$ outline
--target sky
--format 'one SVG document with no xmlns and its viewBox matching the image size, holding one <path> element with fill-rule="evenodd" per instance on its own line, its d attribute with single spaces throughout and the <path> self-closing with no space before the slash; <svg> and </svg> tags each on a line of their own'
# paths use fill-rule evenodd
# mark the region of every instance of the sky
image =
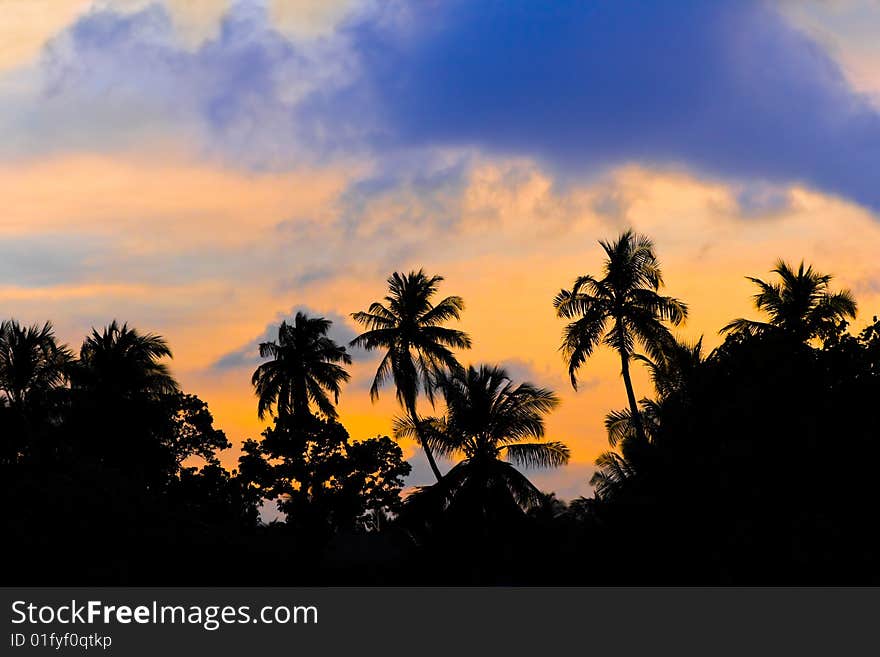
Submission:
<svg viewBox="0 0 880 657">
<path fill-rule="evenodd" d="M 529 473 L 539 486 L 566 499 L 588 494 L 593 459 L 607 447 L 602 417 L 627 403 L 615 355 L 600 350 L 581 372 L 579 390 L 572 390 L 558 347 L 563 323 L 553 315 L 552 298 L 579 275 L 599 272 L 602 253 L 597 243 L 631 227 L 654 238 L 669 293 L 690 303 L 690 318 L 678 335 L 715 347 L 718 328 L 736 316 L 754 316 L 748 275 L 766 277 L 776 258 L 808 262 L 854 292 L 861 306 L 856 329 L 880 311 L 880 11 L 874 0 L 606 2 L 287 0 L 0 0 L 0 315 L 28 323 L 52 320 L 60 337 L 76 347 L 88 331 L 115 318 L 166 337 L 174 353 L 172 369 L 186 391 L 200 395 L 235 445 L 261 432 L 249 376 L 259 362 L 256 345 L 298 310 L 329 317 L 337 340 L 350 340 L 357 331 L 349 316 L 384 295 L 387 275 L 419 268 L 445 277 L 439 292 L 465 297 L 461 327 L 475 343 L 462 362 L 504 364 L 514 377 L 555 389 L 563 402 L 548 420 L 547 437 L 569 444 L 573 462 L 559 471 Z M 355 351 L 351 382 L 340 397 L 340 416 L 355 440 L 388 433 L 396 408 L 391 388 L 372 404 L 367 393 L 378 358 Z M 413 466 L 412 484 L 431 482 L 423 456 L 404 443 Z M 646 375 L 635 372 L 636 395 L 652 393 Z"/>
</svg>

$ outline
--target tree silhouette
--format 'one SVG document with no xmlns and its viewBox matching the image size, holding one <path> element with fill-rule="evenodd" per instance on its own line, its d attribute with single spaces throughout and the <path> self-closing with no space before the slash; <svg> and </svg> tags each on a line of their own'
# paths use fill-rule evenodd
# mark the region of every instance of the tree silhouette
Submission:
<svg viewBox="0 0 880 657">
<path fill-rule="evenodd" d="M 695 344 L 676 341 L 665 342 L 653 360 L 643 354 L 635 354 L 633 358 L 644 363 L 649 371 L 657 396 L 656 400 L 644 398 L 639 401 L 639 422 L 645 433 L 645 440 L 640 440 L 636 430 L 637 425 L 629 408 L 611 411 L 606 415 L 605 426 L 610 446 L 619 451 L 605 451 L 594 460 L 598 469 L 590 480 L 598 498 L 608 500 L 621 491 L 653 464 L 656 440 L 661 432 L 663 419 L 669 405 L 673 402 L 678 405 L 687 404 L 689 400 L 689 388 L 694 385 L 700 370 L 705 364 L 701 337 Z"/>
<path fill-rule="evenodd" d="M 687 318 L 687 305 L 677 299 L 657 294 L 663 283 L 660 267 L 655 255 L 652 240 L 627 230 L 613 243 L 599 241 L 606 254 L 601 280 L 587 274 L 577 278 L 571 290 L 562 290 L 553 300 L 558 316 L 574 320 L 565 327 L 561 350 L 568 362 L 572 387 L 577 388 L 577 372 L 600 343 L 613 348 L 620 356 L 623 378 L 636 432 L 640 439 L 646 440 L 630 375 L 630 364 L 636 343 L 640 343 L 650 356 L 659 356 L 664 345 L 673 340 L 664 320 L 676 326 Z"/>
<path fill-rule="evenodd" d="M 459 366 L 454 349 L 470 346 L 468 336 L 443 325 L 461 315 L 462 301 L 454 296 L 432 304 L 439 279 L 420 272 L 390 277 L 388 297 L 354 317 L 366 329 L 352 344 L 385 352 L 370 391 L 374 400 L 383 384 L 394 381 L 402 410 L 394 421 L 395 439 L 415 438 L 428 454 L 451 458 L 455 465 L 435 483 L 400 498 L 409 468 L 399 444 L 385 436 L 355 442 L 335 417 L 334 401 L 347 377 L 348 352 L 328 337 L 330 321 L 300 314 L 280 327 L 278 340 L 261 345 L 266 360 L 253 376 L 263 412 L 277 416 L 259 441 L 245 440 L 236 471 L 228 468 L 221 453 L 231 445 L 201 398 L 179 390 L 166 365 L 172 353 L 164 339 L 115 322 L 86 336 L 78 360 L 56 340 L 50 323 L 24 327 L 11 319 L 0 324 L 0 529 L 12 554 L 10 578 L 38 572 L 42 583 L 85 579 L 92 584 L 211 583 L 219 571 L 239 584 L 467 583 L 472 584 L 877 584 L 879 580 L 876 467 L 880 455 L 875 409 L 880 393 L 880 320 L 855 332 L 848 327 L 857 307 L 849 292 L 830 290 L 831 276 L 778 261 L 771 283 L 751 278 L 759 287 L 755 300 L 766 321 L 737 320 L 726 326 L 724 342 L 706 355 L 702 342 L 678 342 L 670 328 L 686 318 L 685 304 L 658 293 L 663 281 L 649 240 L 626 232 L 615 243 L 602 243 L 607 259 L 602 279 L 585 276 L 556 298 L 557 312 L 569 320 L 563 345 L 572 382 L 595 348 L 604 343 L 620 354 L 629 403 L 634 400 L 627 368 L 635 360 L 647 368 L 655 393 L 605 415 L 609 449 L 597 458 L 593 497 L 565 503 L 529 482 L 531 468 L 563 466 L 570 458 L 565 444 L 544 438 L 546 415 L 558 404 L 554 393 L 525 382 L 518 386 L 500 366 Z M 260 524 L 258 509 L 272 499 L 287 522 Z M 440 402 L 425 418 L 415 413 L 419 394 Z M 47 518 L 34 517 L 34 500 L 47 503 Z M 593 567 L 612 559 L 627 566 L 612 570 Z"/>
<path fill-rule="evenodd" d="M 81 459 L 101 468 L 113 469 L 113 476 L 124 480 L 126 487 L 139 487 L 157 491 L 162 488 L 177 465 L 160 438 L 172 408 L 167 403 L 168 397 L 179 393 L 179 387 L 163 360 L 173 355 L 164 337 L 150 333 L 144 333 L 114 320 L 100 331 L 94 328 L 81 345 L 80 356 L 71 373 L 71 403 L 64 429 L 65 441 Z"/>
<path fill-rule="evenodd" d="M 525 510 L 543 502 L 544 496 L 515 466 L 534 468 L 560 467 L 569 461 L 569 450 L 562 442 L 540 440 L 544 434 L 544 416 L 558 404 L 558 398 L 549 390 L 536 387 L 529 383 L 514 385 L 504 368 L 484 366 L 439 373 L 436 383 L 446 402 L 446 415 L 441 418 L 427 418 L 420 421 L 423 438 L 438 454 L 450 457 L 459 456 L 464 458 L 448 472 L 439 483 L 423 490 L 452 512 L 485 519 L 516 507 Z M 395 421 L 395 437 L 413 437 L 418 428 L 412 418 L 404 417 Z"/>
<path fill-rule="evenodd" d="M 162 406 L 161 411 L 165 421 L 157 433 L 162 444 L 179 472 L 184 462 L 193 457 L 199 457 L 210 465 L 219 465 L 218 452 L 232 447 L 223 431 L 214 427 L 214 418 L 206 403 L 195 395 L 180 392 L 166 396 L 161 400 Z"/>
<path fill-rule="evenodd" d="M 772 271 L 781 279 L 781 283 L 769 283 L 755 277 L 746 277 L 761 289 L 754 297 L 755 306 L 769 315 L 769 323 L 739 318 L 732 321 L 721 329 L 721 333 L 739 332 L 753 334 L 765 333 L 769 330 L 779 330 L 799 342 L 804 342 L 833 333 L 838 323 L 847 318 L 855 318 L 857 305 L 849 289 L 831 293 L 829 286 L 832 276 L 814 271 L 812 266 L 806 266 L 802 260 L 796 272 L 788 263 L 780 259 Z"/>
<path fill-rule="evenodd" d="M 333 402 L 338 403 L 340 385 L 350 379 L 350 375 L 340 364 L 349 365 L 352 361 L 344 346 L 339 345 L 327 335 L 332 322 L 322 317 L 314 318 L 297 311 L 293 325 L 283 321 L 279 328 L 277 343 L 273 341 L 261 343 L 259 348 L 261 357 L 271 359 L 258 367 L 251 378 L 258 400 L 258 415 L 262 420 L 274 405 L 278 417 L 292 416 L 301 420 L 311 415 L 311 404 L 315 406 L 320 414 L 329 419 L 335 419 L 338 415 Z"/>
<path fill-rule="evenodd" d="M 665 342 L 653 359 L 643 354 L 635 354 L 633 358 L 643 363 L 647 367 L 659 399 L 663 399 L 676 392 L 685 390 L 705 361 L 703 350 L 703 337 L 692 344 L 674 339 L 670 342 Z"/>
<path fill-rule="evenodd" d="M 411 471 L 400 447 L 387 437 L 378 437 L 356 442 L 350 441 L 348 433 L 337 421 L 308 417 L 304 422 L 292 415 L 276 418 L 274 426 L 266 429 L 260 442 L 252 440 L 245 441 L 239 467 L 242 475 L 263 498 L 276 501 L 278 509 L 286 515 L 289 526 L 300 531 L 303 540 L 321 543 L 333 533 L 367 528 L 371 524 L 375 513 L 396 510 L 404 477 Z"/>
<path fill-rule="evenodd" d="M 372 382 L 370 391 L 371 399 L 378 398 L 380 388 L 391 377 L 396 387 L 397 399 L 408 415 L 416 429 L 413 436 L 424 450 L 431 469 L 438 481 L 442 476 L 429 445 L 421 434 L 416 400 L 421 389 L 434 404 L 434 378 L 444 370 L 456 371 L 462 369 L 451 349 L 467 349 L 472 345 L 467 333 L 441 326 L 452 318 L 458 320 L 465 304 L 459 296 L 449 296 L 434 304 L 431 300 L 443 278 L 439 276 L 428 276 L 421 270 L 406 275 L 396 272 L 388 278 L 389 293 L 382 302 L 373 302 L 367 312 L 356 312 L 351 316 L 367 330 L 352 340 L 351 345 L 365 348 L 369 351 L 379 349 L 386 350 Z"/>
<path fill-rule="evenodd" d="M 17 411 L 22 412 L 31 400 L 36 397 L 42 398 L 52 389 L 64 384 L 67 379 L 73 356 L 68 347 L 57 343 L 51 322 L 47 322 L 41 327 L 35 325 L 24 327 L 14 320 L 7 320 L 0 323 L 0 387 L 5 403 Z"/>
<path fill-rule="evenodd" d="M 142 334 L 125 323 L 120 325 L 114 320 L 99 333 L 95 328 L 83 343 L 73 382 L 78 387 L 98 394 L 131 399 L 136 398 L 154 398 L 179 392 L 179 387 L 165 363 L 159 361 L 164 358 L 172 358 L 172 353 L 163 337 L 152 333 Z"/>
</svg>

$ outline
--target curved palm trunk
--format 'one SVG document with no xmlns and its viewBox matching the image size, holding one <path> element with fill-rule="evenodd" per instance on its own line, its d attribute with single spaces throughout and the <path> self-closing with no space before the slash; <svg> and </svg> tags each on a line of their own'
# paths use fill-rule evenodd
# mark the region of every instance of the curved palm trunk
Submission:
<svg viewBox="0 0 880 657">
<path fill-rule="evenodd" d="M 420 420 L 414 406 L 409 408 L 409 415 L 414 424 L 419 441 L 420 444 L 426 455 L 430 467 L 438 482 L 442 479 L 442 473 L 441 473 L 430 448 L 425 440 L 421 430 Z"/>
<path fill-rule="evenodd" d="M 632 384 L 629 367 L 629 356 L 625 351 L 620 351 L 622 370 L 622 376 L 624 380 L 633 423 L 637 436 L 642 443 L 646 443 L 647 439 Z"/>
</svg>

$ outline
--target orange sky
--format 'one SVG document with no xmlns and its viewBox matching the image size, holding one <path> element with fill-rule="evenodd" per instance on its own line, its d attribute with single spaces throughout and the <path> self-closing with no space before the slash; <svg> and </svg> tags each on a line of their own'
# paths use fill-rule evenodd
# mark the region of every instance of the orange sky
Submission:
<svg viewBox="0 0 880 657">
<path fill-rule="evenodd" d="M 334 128 L 316 120 L 307 136 L 286 115 L 300 98 L 334 80 L 358 75 L 342 24 L 361 7 L 356 0 L 278 2 L 211 0 L 0 0 L 0 199 L 0 315 L 26 322 L 53 320 L 62 339 L 77 347 L 86 332 L 115 318 L 166 336 L 175 354 L 172 369 L 186 390 L 204 398 L 235 445 L 261 431 L 249 378 L 257 363 L 253 345 L 270 327 L 300 308 L 341 321 L 337 335 L 354 334 L 349 315 L 384 295 L 385 278 L 393 271 L 423 268 L 446 278 L 440 292 L 464 296 L 466 308 L 460 327 L 471 334 L 475 347 L 460 360 L 505 364 L 514 375 L 557 390 L 563 402 L 548 420 L 548 437 L 570 444 L 573 464 L 558 472 L 534 474 L 535 482 L 565 498 L 587 493 L 592 461 L 606 446 L 602 417 L 626 402 L 616 356 L 599 351 L 582 372 L 580 392 L 572 391 L 558 348 L 562 323 L 554 315 L 551 299 L 581 273 L 599 273 L 602 253 L 597 243 L 630 227 L 654 237 L 670 293 L 688 302 L 691 317 L 680 336 L 714 347 L 718 328 L 736 316 L 754 316 L 748 275 L 766 276 L 778 256 L 797 263 L 802 258 L 853 290 L 860 304 L 859 328 L 880 310 L 880 221 L 865 205 L 800 184 L 716 177 L 698 169 L 635 162 L 564 175 L 538 157 L 510 156 L 458 144 L 402 147 L 390 154 L 354 147 L 341 153 L 319 147 Z M 835 3 L 779 2 L 780 12 L 834 56 L 854 93 L 880 97 L 876 38 L 880 15 L 861 0 Z M 239 96 L 217 98 L 205 76 L 229 72 L 232 55 L 249 57 L 252 49 L 219 39 L 234 3 L 246 23 L 250 6 L 266 10 L 253 32 L 283 61 L 271 83 L 277 97 L 238 123 L 224 124 L 226 104 L 249 108 L 262 100 L 244 83 Z M 392 389 L 373 405 L 367 391 L 377 360 L 358 354 L 340 404 L 341 418 L 355 439 L 388 433 L 396 408 Z M 72 28 L 87 17 L 97 23 L 95 43 L 112 43 L 126 58 L 118 80 L 116 58 L 75 43 Z M 160 75 L 138 65 L 144 51 L 171 65 Z M 414 456 L 414 483 L 430 481 L 422 455 Z M 651 394 L 646 376 L 636 369 L 637 395 Z M 111 15 L 118 32 L 100 26 Z M 202 119 L 205 111 L 214 122 L 212 133 Z M 126 51 L 127 38 L 144 50 Z M 234 466 L 237 449 L 224 458 Z"/>
<path fill-rule="evenodd" d="M 858 326 L 880 309 L 880 264 L 873 255 L 880 249 L 880 227 L 867 211 L 844 201 L 795 188 L 787 190 L 785 204 L 766 214 L 744 217 L 733 188 L 680 173 L 626 167 L 590 183 L 558 191 L 538 167 L 527 161 L 485 161 L 475 165 L 463 187 L 455 192 L 457 215 L 453 226 L 431 221 L 387 230 L 404 205 L 410 214 L 421 199 L 403 193 L 380 199 L 365 210 L 354 234 L 345 236 L 337 197 L 349 178 L 344 171 L 306 170 L 284 174 L 241 174 L 184 161 L 151 161 L 76 155 L 0 169 L 0 193 L 7 200 L 3 238 L 44 240 L 62 253 L 81 241 L 87 245 L 76 280 L 0 286 L 0 301 L 22 321 L 54 320 L 62 337 L 74 345 L 89 328 L 117 317 L 166 336 L 175 351 L 173 369 L 185 388 L 208 401 L 219 424 L 235 442 L 260 432 L 248 376 L 258 361 L 225 370 L 213 366 L 220 358 L 247 345 L 296 307 L 343 318 L 384 294 L 384 279 L 391 270 L 422 267 L 445 276 L 442 292 L 463 295 L 467 306 L 460 326 L 473 336 L 474 348 L 462 361 L 504 363 L 518 376 L 555 389 L 564 401 L 548 422 L 548 436 L 566 441 L 572 447 L 573 465 L 564 472 L 536 477 L 542 483 L 569 493 L 585 492 L 590 463 L 605 446 L 603 414 L 626 403 L 614 354 L 600 350 L 583 371 L 580 392 L 572 392 L 557 348 L 562 324 L 554 315 L 550 299 L 579 273 L 598 272 L 602 256 L 596 241 L 629 226 L 653 236 L 664 268 L 668 292 L 689 302 L 691 313 L 681 336 L 692 340 L 704 333 L 708 346 L 717 344 L 717 328 L 735 316 L 754 315 L 745 274 L 763 276 L 777 257 L 810 262 L 856 292 L 862 311 Z M 352 367 L 353 380 L 340 399 L 341 417 L 355 439 L 388 432 L 395 409 L 392 390 L 374 405 L 366 393 L 376 362 L 361 356 Z M 341 266 L 325 277 L 299 285 L 291 276 L 339 259 Z M 410 243 L 415 254 L 388 260 L 389 234 L 394 243 Z M 651 389 L 643 373 L 636 373 L 637 393 L 647 396 Z M 285 222 L 292 221 L 297 232 L 285 234 Z"/>
</svg>

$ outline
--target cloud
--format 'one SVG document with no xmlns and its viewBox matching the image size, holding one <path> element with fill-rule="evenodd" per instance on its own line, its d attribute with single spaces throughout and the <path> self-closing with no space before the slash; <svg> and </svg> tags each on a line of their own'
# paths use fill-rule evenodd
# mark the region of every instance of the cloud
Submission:
<svg viewBox="0 0 880 657">
<path fill-rule="evenodd" d="M 566 176 L 631 162 L 681 165 L 715 175 L 784 184 L 800 182 L 880 210 L 875 161 L 880 148 L 880 116 L 865 98 L 853 92 L 837 64 L 811 39 L 787 23 L 774 8 L 763 2 L 685 0 L 677 3 L 587 3 L 571 0 L 538 6 L 522 1 L 492 0 L 485 2 L 422 3 L 350 25 L 348 33 L 361 59 L 364 76 L 336 100 L 343 107 L 352 107 L 347 120 L 357 122 L 371 102 L 377 106 L 371 141 L 379 149 L 466 145 L 496 153 L 535 156 Z"/>
<path fill-rule="evenodd" d="M 526 383 L 548 388 L 557 393 L 567 389 L 570 385 L 568 378 L 565 374 L 564 368 L 560 367 L 558 362 L 550 364 L 546 363 L 538 363 L 533 360 L 528 360 L 521 358 L 507 358 L 500 364 L 508 373 L 515 385 Z M 579 389 L 587 390 L 597 385 L 594 378 L 584 380 L 583 385 L 579 385 Z"/>
<path fill-rule="evenodd" d="M 581 463 L 571 463 L 561 468 L 550 470 L 539 470 L 527 471 L 527 476 L 538 488 L 545 492 L 554 492 L 559 499 L 569 502 L 579 497 L 592 497 L 593 490 L 589 482 L 596 469 L 593 465 Z"/>
<path fill-rule="evenodd" d="M 76 283 L 84 280 L 96 269 L 99 256 L 108 252 L 111 248 L 109 243 L 101 243 L 89 238 L 79 238 L 63 234 L 31 234 L 0 239 L 0 280 L 27 288 Z"/>
<path fill-rule="evenodd" d="M 880 51 L 877 35 L 880 30 L 880 13 L 874 0 L 780 0 L 779 8 L 791 22 L 808 33 L 832 53 L 847 77 L 856 89 L 871 96 L 875 105 L 880 107 L 880 68 L 877 64 Z"/>
<path fill-rule="evenodd" d="M 380 168 L 369 175 L 352 182 L 340 197 L 338 204 L 340 223 L 348 237 L 383 239 L 388 243 L 395 242 L 398 249 L 405 250 L 415 248 L 433 233 L 454 230 L 460 222 L 464 211 L 463 198 L 473 167 L 473 161 L 464 154 L 449 154 L 445 157 L 424 153 L 415 161 L 403 157 L 384 162 Z"/>
<path fill-rule="evenodd" d="M 339 344 L 344 346 L 354 355 L 364 353 L 360 349 L 348 347 L 349 342 L 355 338 L 357 334 L 349 325 L 347 319 L 333 312 L 318 312 L 305 307 L 293 308 L 287 315 L 279 314 L 274 322 L 267 325 L 263 333 L 241 346 L 222 355 L 211 365 L 211 369 L 218 371 L 225 371 L 256 367 L 261 361 L 259 354 L 259 345 L 264 342 L 277 341 L 278 337 L 278 329 L 281 321 L 291 322 L 297 312 L 303 312 L 311 317 L 323 317 L 333 322 L 327 335 Z"/>
<path fill-rule="evenodd" d="M 738 209 L 740 215 L 748 218 L 778 215 L 790 209 L 794 201 L 792 191 L 786 187 L 761 183 L 753 183 L 751 184 L 741 185 L 736 194 L 736 201 Z"/>
<path fill-rule="evenodd" d="M 415 448 L 413 452 L 407 456 L 407 460 L 410 464 L 412 469 L 410 473 L 405 479 L 405 487 L 427 486 L 436 483 L 436 478 L 428 463 L 427 458 L 424 453 L 420 448 Z M 455 461 L 441 457 L 435 456 L 435 460 L 442 473 L 448 472 L 455 464 Z"/>
<path fill-rule="evenodd" d="M 355 4 L 354 0 L 269 0 L 269 10 L 273 23 L 278 29 L 294 38 L 305 39 L 314 39 L 331 33 L 335 28 L 353 9 Z"/>
<path fill-rule="evenodd" d="M 420 266 L 446 277 L 440 293 L 463 295 L 467 305 L 459 327 L 473 335 L 474 348 L 460 355 L 463 362 L 510 364 L 516 380 L 528 379 L 556 390 L 563 402 L 548 418 L 547 437 L 569 443 L 576 463 L 590 462 L 607 444 L 601 420 L 607 411 L 626 404 L 617 358 L 610 350 L 599 350 L 583 372 L 581 390 L 572 392 L 558 347 L 563 323 L 553 314 L 551 298 L 578 275 L 600 271 L 602 253 L 595 241 L 617 231 L 594 211 L 599 198 L 611 194 L 618 199 L 630 226 L 655 237 L 670 293 L 689 302 L 692 316 L 681 335 L 692 340 L 705 332 L 707 349 L 718 343 L 717 328 L 736 316 L 754 316 L 753 288 L 744 275 L 765 276 L 776 257 L 809 262 L 836 275 L 835 285 L 857 289 L 862 310 L 859 328 L 878 307 L 876 254 L 880 240 L 880 225 L 862 207 L 800 188 L 790 188 L 791 204 L 770 221 L 743 218 L 739 186 L 663 170 L 629 167 L 612 172 L 593 185 L 558 187 L 546 171 L 520 160 L 470 159 L 461 184 L 440 165 L 360 185 L 363 204 L 336 202 L 346 181 L 332 172 L 290 175 L 193 168 L 168 159 L 159 164 L 107 158 L 78 158 L 0 169 L 0 195 L 6 203 L 2 235 L 7 245 L 21 239 L 18 253 L 35 253 L 0 283 L 0 303 L 24 322 L 54 320 L 61 336 L 74 345 L 89 328 L 117 317 L 166 336 L 175 351 L 174 370 L 183 386 L 207 400 L 232 439 L 260 435 L 249 374 L 260 361 L 255 350 L 260 340 L 276 337 L 270 329 L 298 307 L 329 317 L 341 328 L 349 312 L 363 309 L 384 293 L 388 273 Z M 356 359 L 339 404 L 343 420 L 354 438 L 389 433 L 391 417 L 400 412 L 391 386 L 374 405 L 366 391 L 375 372 L 375 352 Z M 50 246 L 70 244 L 73 271 L 53 276 L 82 282 L 26 281 L 29 268 L 49 267 Z M 452 224 L 415 204 L 422 196 L 433 206 L 456 209 L 462 216 Z M 640 367 L 633 372 L 638 396 L 651 394 L 650 382 Z M 554 473 L 542 489 L 561 491 L 568 468 Z M 409 206 L 413 224 L 393 221 L 399 208 Z M 338 341 L 347 342 L 354 330 L 347 320 Z M 584 472 L 571 480 L 572 487 L 590 478 Z M 439 190 L 413 191 L 436 184 Z M 416 452 L 413 465 L 425 460 Z M 363 213 L 363 224 L 351 220 Z"/>
<path fill-rule="evenodd" d="M 220 21 L 217 34 L 192 47 L 181 41 L 176 22 L 180 17 L 163 4 L 150 4 L 136 11 L 121 12 L 110 8 L 87 12 L 46 44 L 37 72 L 31 73 L 30 87 L 24 83 L 5 90 L 9 101 L 0 115 L 0 129 L 18 137 L 3 147 L 8 155 L 86 148 L 91 150 L 115 151 L 157 141 L 188 144 L 203 156 L 218 157 L 231 165 L 261 169 L 289 168 L 318 151 L 324 129 L 319 118 L 295 111 L 304 97 L 321 87 L 346 79 L 347 59 L 338 41 L 323 39 L 295 43 L 273 25 L 268 9 L 257 2 L 234 3 Z"/>
<path fill-rule="evenodd" d="M 0 70 L 16 67 L 36 56 L 49 37 L 56 32 L 61 30 L 84 9 L 88 0 L 4 0 L 3 7 L 4 20 L 0 22 L 0 43 L 4 44 L 0 52 Z"/>
<path fill-rule="evenodd" d="M 660 3 L 587 3 L 570 0 L 539 6 L 518 0 L 444 3 L 382 3 L 355 10 L 346 3 L 304 14 L 326 25 L 317 31 L 289 29 L 291 12 L 273 3 L 239 1 L 230 5 L 212 34 L 193 47 L 180 41 L 181 11 L 173 5 L 149 5 L 137 11 L 89 11 L 49 44 L 42 59 L 42 96 L 10 92 L 0 117 L 0 129 L 14 136 L 3 148 L 9 154 L 65 148 L 117 149 L 160 142 L 188 145 L 202 156 L 220 158 L 226 165 L 261 170 L 325 161 L 373 163 L 370 185 L 393 184 L 395 176 L 409 175 L 412 162 L 457 150 L 533 158 L 552 170 L 556 184 L 593 175 L 627 163 L 681 167 L 732 180 L 783 187 L 799 184 L 847 197 L 876 211 L 880 206 L 873 165 L 880 148 L 880 115 L 867 98 L 855 92 L 833 57 L 771 5 L 757 0 Z M 610 196 L 603 207 L 610 217 L 621 212 Z M 354 187 L 347 202 L 357 204 L 365 189 Z"/>
<path fill-rule="evenodd" d="M 24 65 L 36 58 L 46 42 L 80 16 L 96 11 L 111 11 L 124 15 L 139 12 L 153 5 L 159 5 L 167 12 L 173 25 L 176 39 L 183 48 L 195 49 L 208 39 L 216 37 L 220 30 L 223 18 L 239 0 L 3 0 L 4 15 L 10 18 L 0 23 L 0 40 L 4 45 L 0 55 L 0 70 L 13 68 Z M 353 0 L 262 0 L 272 24 L 281 33 L 302 40 L 314 40 L 332 33 L 335 28 L 354 8 Z"/>
</svg>

